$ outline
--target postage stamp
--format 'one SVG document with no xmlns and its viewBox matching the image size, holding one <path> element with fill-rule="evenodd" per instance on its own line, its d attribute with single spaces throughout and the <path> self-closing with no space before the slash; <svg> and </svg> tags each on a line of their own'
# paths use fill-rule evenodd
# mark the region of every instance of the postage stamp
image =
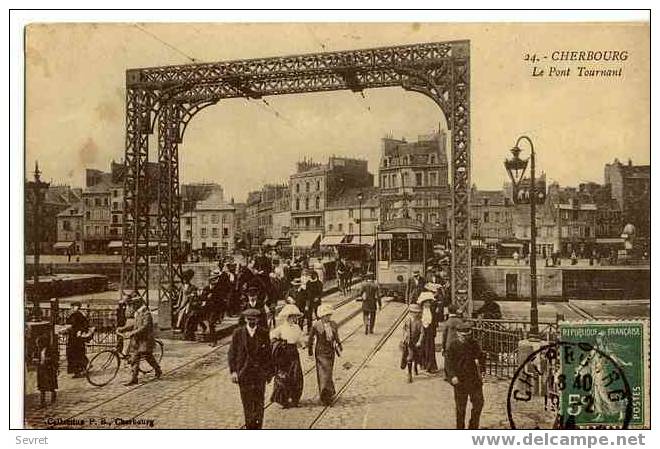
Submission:
<svg viewBox="0 0 660 449">
<path fill-rule="evenodd" d="M 565 358 L 561 360 L 561 371 L 566 383 L 559 395 L 559 411 L 562 416 L 574 416 L 576 427 L 617 427 L 627 420 L 627 428 L 648 428 L 650 424 L 649 341 L 648 321 L 596 321 L 562 322 L 559 326 L 560 342 L 578 344 L 584 350 L 580 357 Z M 623 399 L 629 396 L 630 402 Z M 627 410 L 629 402 L 631 410 Z"/>
</svg>

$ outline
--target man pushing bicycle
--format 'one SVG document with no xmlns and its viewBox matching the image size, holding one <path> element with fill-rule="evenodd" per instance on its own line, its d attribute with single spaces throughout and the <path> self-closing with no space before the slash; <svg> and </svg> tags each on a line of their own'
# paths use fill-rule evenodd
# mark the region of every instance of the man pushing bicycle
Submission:
<svg viewBox="0 0 660 449">
<path fill-rule="evenodd" d="M 127 386 L 136 385 L 138 382 L 139 362 L 143 359 L 153 367 L 157 379 L 161 377 L 162 372 L 161 368 L 154 357 L 153 353 L 155 342 L 153 320 L 152 316 L 144 300 L 139 295 L 131 295 L 127 300 L 128 304 L 134 312 L 134 319 L 129 321 L 123 326 L 117 328 L 117 333 L 122 333 L 124 338 L 130 338 L 128 352 L 130 356 L 130 360 L 132 375 L 131 380 L 123 385 Z"/>
</svg>

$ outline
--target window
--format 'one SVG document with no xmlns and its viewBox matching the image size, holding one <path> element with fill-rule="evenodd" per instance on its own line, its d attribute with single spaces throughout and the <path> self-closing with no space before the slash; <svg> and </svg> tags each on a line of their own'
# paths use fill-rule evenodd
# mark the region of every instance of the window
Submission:
<svg viewBox="0 0 660 449">
<path fill-rule="evenodd" d="M 90 226 L 86 226 L 86 234 L 88 235 L 92 235 L 92 227 Z"/>
<path fill-rule="evenodd" d="M 91 218 L 91 213 L 90 211 L 86 211 L 85 216 L 87 220 L 90 220 Z"/>
<path fill-rule="evenodd" d="M 409 261 L 409 249 L 407 235 L 393 234 L 393 237 L 391 241 L 391 255 L 393 261 Z"/>
<path fill-rule="evenodd" d="M 415 174 L 416 186 L 422 186 L 423 184 L 423 177 L 422 173 L 418 173 L 420 172 L 416 173 Z"/>
<path fill-rule="evenodd" d="M 379 251 L 379 261 L 388 261 L 389 263 L 390 257 L 390 240 L 379 240 L 379 245 L 378 243 Z"/>
<path fill-rule="evenodd" d="M 320 209 L 320 197 L 317 196 L 315 200 L 315 207 L 316 209 Z"/>
<path fill-rule="evenodd" d="M 333 224 L 329 224 L 328 226 L 328 230 L 330 233 L 333 229 Z"/>
<path fill-rule="evenodd" d="M 100 235 L 101 231 L 101 227 L 97 225 L 97 226 L 94 227 L 94 234 L 96 235 Z"/>
<path fill-rule="evenodd" d="M 317 180 L 316 185 L 316 190 L 319 191 L 320 189 L 320 182 L 321 181 Z"/>
<path fill-rule="evenodd" d="M 217 238 L 219 235 L 219 229 L 215 227 L 213 228 L 212 229 L 212 237 Z"/>
<path fill-rule="evenodd" d="M 483 213 L 483 219 L 484 223 L 488 223 L 489 221 L 489 211 L 488 213 L 487 211 Z"/>
<path fill-rule="evenodd" d="M 112 204 L 113 211 L 114 210 L 118 210 L 119 208 L 119 203 L 115 201 Z"/>
<path fill-rule="evenodd" d="M 191 218 L 190 217 L 186 217 L 184 220 L 185 225 L 190 226 L 191 222 Z"/>
<path fill-rule="evenodd" d="M 219 221 L 218 216 L 216 214 L 212 214 L 211 216 L 211 220 L 213 224 L 217 224 Z"/>
<path fill-rule="evenodd" d="M 389 162 L 388 158 L 384 158 L 383 161 L 383 163 L 384 167 L 388 167 L 389 163 Z"/>
<path fill-rule="evenodd" d="M 310 183 L 308 182 L 306 182 L 306 192 L 309 192 L 310 190 Z"/>
<path fill-rule="evenodd" d="M 228 214 L 222 214 L 222 222 L 223 224 L 228 223 Z"/>
<path fill-rule="evenodd" d="M 207 237 L 207 228 L 203 227 L 201 229 L 201 237 L 203 238 Z"/>
<path fill-rule="evenodd" d="M 117 197 L 118 196 L 118 192 L 116 189 L 112 191 L 113 197 Z"/>
<path fill-rule="evenodd" d="M 186 239 L 190 239 L 191 237 L 191 231 L 186 229 L 185 234 Z"/>
<path fill-rule="evenodd" d="M 432 164 L 436 164 L 436 156 L 435 154 L 431 154 L 429 158 L 429 163 Z"/>
<path fill-rule="evenodd" d="M 91 204 L 90 200 L 89 198 L 85 198 L 85 204 L 86 206 L 90 206 Z"/>
<path fill-rule="evenodd" d="M 225 227 L 223 229 L 223 236 L 226 237 L 229 235 L 229 228 Z"/>
<path fill-rule="evenodd" d="M 402 175 L 402 181 L 403 185 L 402 186 L 410 185 L 409 180 L 409 174 L 408 172 L 404 172 Z"/>
<path fill-rule="evenodd" d="M 107 198 L 103 198 L 103 204 L 104 206 L 108 206 L 109 204 L 109 199 Z"/>
<path fill-rule="evenodd" d="M 348 212 L 348 216 L 349 218 L 353 218 L 354 215 L 353 210 L 354 209 L 349 209 Z"/>
<path fill-rule="evenodd" d="M 429 175 L 429 182 L 431 186 L 436 186 L 437 184 L 437 173 L 435 172 L 430 172 Z"/>
<path fill-rule="evenodd" d="M 296 210 L 300 210 L 300 199 L 298 198 L 296 198 L 295 204 L 295 208 Z"/>
<path fill-rule="evenodd" d="M 339 232 L 343 232 L 343 225 L 344 224 L 340 223 L 338 225 L 338 230 Z"/>
<path fill-rule="evenodd" d="M 309 210 L 309 198 L 305 198 L 305 210 Z"/>
<path fill-rule="evenodd" d="M 119 215 L 112 215 L 112 223 L 115 224 L 119 223 L 119 219 L 118 221 Z"/>
<path fill-rule="evenodd" d="M 94 205 L 97 206 L 101 206 L 101 199 L 99 198 L 95 198 L 94 201 Z"/>
<path fill-rule="evenodd" d="M 201 222 L 205 224 L 207 223 L 208 219 L 206 214 L 202 214 L 201 217 Z"/>
<path fill-rule="evenodd" d="M 212 242 L 213 247 L 217 247 L 218 246 L 218 242 L 214 241 L 215 242 Z"/>
<path fill-rule="evenodd" d="M 298 183 L 297 182 L 295 187 L 296 193 L 300 193 L 300 184 Z"/>
<path fill-rule="evenodd" d="M 349 234 L 353 234 L 354 230 L 354 226 L 353 223 L 349 223 L 348 228 L 348 230 Z"/>
<path fill-rule="evenodd" d="M 435 223 L 437 222 L 437 215 L 435 213 L 431 213 L 430 216 L 430 222 Z"/>
<path fill-rule="evenodd" d="M 68 220 L 64 220 L 62 225 L 62 229 L 65 231 L 70 231 L 71 229 L 70 222 Z"/>
<path fill-rule="evenodd" d="M 108 233 L 108 226 L 104 226 L 103 229 L 103 235 L 107 235 Z"/>
<path fill-rule="evenodd" d="M 382 178 L 382 187 L 384 188 L 388 188 L 388 177 L 387 175 L 383 175 Z"/>
<path fill-rule="evenodd" d="M 423 220 L 423 218 L 422 214 L 416 214 L 416 220 L 420 222 L 424 221 Z"/>
</svg>

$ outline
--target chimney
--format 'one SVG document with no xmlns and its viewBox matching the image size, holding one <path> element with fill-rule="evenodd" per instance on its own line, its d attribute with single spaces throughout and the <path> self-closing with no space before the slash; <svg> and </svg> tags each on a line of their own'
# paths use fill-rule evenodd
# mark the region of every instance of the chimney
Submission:
<svg viewBox="0 0 660 449">
<path fill-rule="evenodd" d="M 632 167 L 632 161 L 630 157 L 628 160 L 628 166 L 631 167 Z"/>
</svg>

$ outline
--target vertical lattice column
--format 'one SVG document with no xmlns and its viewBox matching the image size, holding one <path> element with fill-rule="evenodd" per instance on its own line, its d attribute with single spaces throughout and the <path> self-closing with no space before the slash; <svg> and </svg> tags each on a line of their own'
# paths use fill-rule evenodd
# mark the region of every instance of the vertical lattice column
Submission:
<svg viewBox="0 0 660 449">
<path fill-rule="evenodd" d="M 158 151 L 159 177 L 158 200 L 158 253 L 159 275 L 159 326 L 165 330 L 171 326 L 171 307 L 174 302 L 178 284 L 181 278 L 180 204 L 178 156 L 178 145 L 180 141 L 181 133 L 182 107 L 173 103 L 165 103 L 162 107 L 158 123 L 159 146 Z"/>
<path fill-rule="evenodd" d="M 149 236 L 149 203 L 147 171 L 148 157 L 148 135 L 150 131 L 151 105 L 149 94 L 142 88 L 128 88 L 126 96 L 126 144 L 124 174 L 124 194 L 123 207 L 121 291 L 122 295 L 126 290 L 134 290 L 148 302 L 149 275 L 148 258 Z"/>
<path fill-rule="evenodd" d="M 469 44 L 465 43 L 453 47 L 452 81 L 451 112 L 450 120 L 452 129 L 451 133 L 452 147 L 452 202 L 453 218 L 451 222 L 452 254 L 452 300 L 455 305 L 464 306 L 467 312 L 471 312 L 472 306 L 471 298 L 472 294 L 471 285 L 471 235 L 470 212 L 470 134 L 469 59 Z"/>
</svg>

